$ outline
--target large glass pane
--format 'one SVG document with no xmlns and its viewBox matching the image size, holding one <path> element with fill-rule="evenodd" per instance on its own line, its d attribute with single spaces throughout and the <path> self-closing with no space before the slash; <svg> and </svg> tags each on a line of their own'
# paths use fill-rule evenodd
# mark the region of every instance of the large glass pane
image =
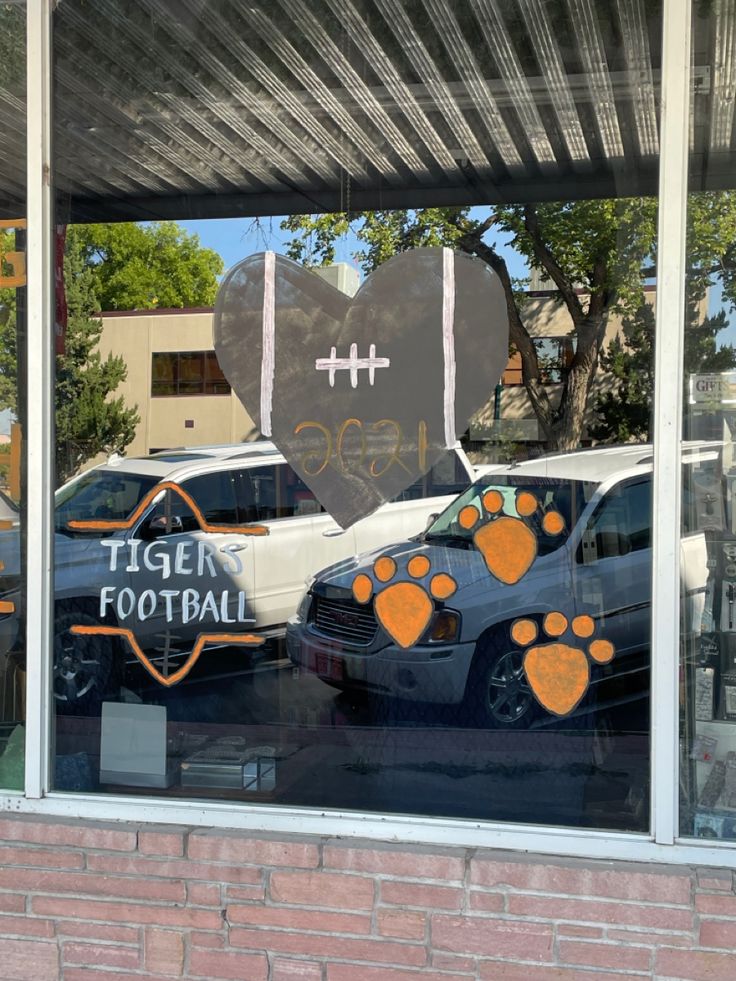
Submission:
<svg viewBox="0 0 736 981">
<path fill-rule="evenodd" d="M 695 4 L 694 34 L 694 96 L 692 104 L 685 327 L 682 530 L 682 575 L 681 796 L 680 833 L 688 838 L 736 840 L 736 517 L 734 489 L 736 470 L 736 353 L 734 349 L 736 300 L 734 271 L 736 255 L 736 143 L 733 100 L 735 11 L 732 4 L 716 3 L 708 14 Z"/>
<path fill-rule="evenodd" d="M 649 825 L 649 673 L 652 449 L 650 440 L 661 12 L 659 3 L 330 0 L 86 3 L 64 0 L 55 19 L 55 175 L 66 238 L 65 282 L 70 327 L 57 363 L 58 517 L 54 673 L 56 788 L 489 820 L 647 832 Z"/>
<path fill-rule="evenodd" d="M 25 92 L 26 52 L 25 3 L 0 3 L 0 489 L 0 789 L 22 790 L 24 785 L 24 739 L 26 660 L 24 616 L 25 596 L 25 478 L 23 436 L 26 414 L 27 390 L 25 380 L 26 269 L 25 264 L 26 220 Z"/>
</svg>

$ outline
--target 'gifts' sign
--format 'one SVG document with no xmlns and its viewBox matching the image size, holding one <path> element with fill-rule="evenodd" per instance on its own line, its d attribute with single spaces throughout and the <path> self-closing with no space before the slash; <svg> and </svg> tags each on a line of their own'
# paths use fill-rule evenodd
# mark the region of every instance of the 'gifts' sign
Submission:
<svg viewBox="0 0 736 981">
<path fill-rule="evenodd" d="M 486 262 L 443 248 L 422 248 L 401 253 L 375 270 L 351 299 L 296 262 L 270 252 L 251 256 L 233 267 L 223 280 L 216 303 L 214 331 L 216 354 L 225 376 L 264 436 L 269 436 L 326 509 L 344 529 L 393 498 L 429 470 L 464 430 L 471 415 L 488 400 L 508 360 L 508 318 L 502 284 Z"/>
</svg>

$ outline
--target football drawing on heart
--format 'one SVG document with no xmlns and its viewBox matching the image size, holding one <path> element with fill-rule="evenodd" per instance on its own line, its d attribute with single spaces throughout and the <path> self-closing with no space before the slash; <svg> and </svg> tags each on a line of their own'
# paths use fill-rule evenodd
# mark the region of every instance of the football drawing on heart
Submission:
<svg viewBox="0 0 736 981">
<path fill-rule="evenodd" d="M 374 270 L 352 299 L 303 266 L 273 252 L 252 255 L 231 268 L 222 281 L 215 306 L 214 341 L 218 361 L 230 385 L 264 436 L 271 438 L 291 466 L 341 527 L 347 528 L 411 486 L 445 455 L 464 431 L 472 414 L 490 398 L 508 361 L 508 319 L 505 296 L 497 275 L 482 260 L 444 248 L 420 248 L 402 252 Z M 453 486 L 454 474 L 448 473 L 447 486 Z"/>
</svg>

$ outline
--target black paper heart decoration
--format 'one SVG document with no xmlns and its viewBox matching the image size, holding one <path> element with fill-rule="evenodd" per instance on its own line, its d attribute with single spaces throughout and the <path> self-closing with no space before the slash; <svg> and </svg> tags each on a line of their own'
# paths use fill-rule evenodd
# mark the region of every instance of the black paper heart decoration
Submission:
<svg viewBox="0 0 736 981">
<path fill-rule="evenodd" d="M 443 248 L 419 248 L 395 256 L 370 274 L 352 299 L 294 261 L 273 253 L 254 254 L 233 267 L 222 281 L 215 306 L 214 341 L 219 364 L 233 389 L 264 435 L 268 435 L 337 523 L 346 529 L 401 492 L 429 470 L 463 432 L 471 415 L 489 399 L 508 360 L 508 318 L 503 288 L 490 266 L 478 259 Z"/>
</svg>

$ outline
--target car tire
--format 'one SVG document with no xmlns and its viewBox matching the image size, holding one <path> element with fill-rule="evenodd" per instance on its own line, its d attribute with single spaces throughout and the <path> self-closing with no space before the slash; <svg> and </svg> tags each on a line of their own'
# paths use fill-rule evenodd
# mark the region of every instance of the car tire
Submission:
<svg viewBox="0 0 736 981">
<path fill-rule="evenodd" d="M 100 626 L 100 621 L 79 603 L 57 607 L 54 626 L 53 649 L 53 671 L 52 688 L 56 713 L 65 715 L 94 716 L 100 713 L 102 701 L 115 694 L 116 683 L 120 670 L 120 643 L 118 638 L 104 635 L 75 635 L 70 632 L 74 625 Z"/>
<path fill-rule="evenodd" d="M 523 669 L 523 653 L 510 638 L 509 626 L 500 626 L 479 640 L 467 682 L 463 707 L 463 716 L 471 723 L 487 728 L 512 730 L 529 728 L 539 716 L 540 708 L 532 692 Z"/>
</svg>

